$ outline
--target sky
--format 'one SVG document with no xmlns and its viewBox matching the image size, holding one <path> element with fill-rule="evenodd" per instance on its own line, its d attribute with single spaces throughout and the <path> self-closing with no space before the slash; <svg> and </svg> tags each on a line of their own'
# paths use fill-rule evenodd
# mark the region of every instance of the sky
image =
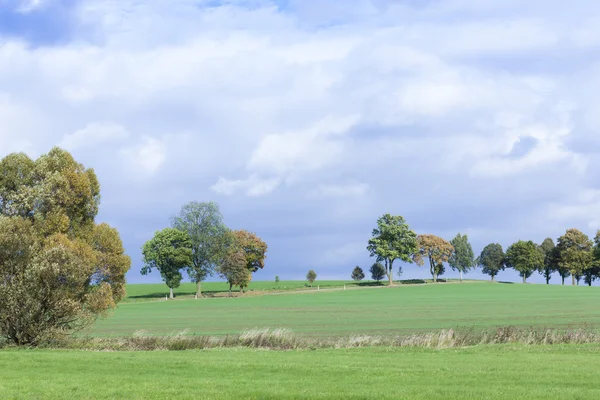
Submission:
<svg viewBox="0 0 600 400">
<path fill-rule="evenodd" d="M 559 237 L 568 228 L 577 228 L 594 237 L 600 220 L 600 1 L 579 0 L 425 0 L 0 0 L 0 156 L 23 151 L 35 158 L 57 145 L 69 150 L 79 162 L 96 170 L 103 188 L 99 219 L 118 228 L 132 263 L 128 282 L 160 282 L 160 275 L 141 276 L 141 246 L 188 201 L 217 201 L 229 227 L 257 232 L 269 245 L 267 264 L 253 279 L 302 279 L 311 267 L 320 277 L 348 279 L 355 264 L 366 270 L 373 261 L 365 247 L 378 217 L 385 213 L 402 215 L 417 233 L 433 233 L 449 240 L 459 232 L 468 234 L 476 253 L 491 241 L 507 246 L 516 241 Z M 405 264 L 403 278 L 428 277 L 427 269 Z M 499 279 L 520 281 L 513 271 L 504 271 Z M 467 277 L 482 278 L 478 271 Z"/>
</svg>

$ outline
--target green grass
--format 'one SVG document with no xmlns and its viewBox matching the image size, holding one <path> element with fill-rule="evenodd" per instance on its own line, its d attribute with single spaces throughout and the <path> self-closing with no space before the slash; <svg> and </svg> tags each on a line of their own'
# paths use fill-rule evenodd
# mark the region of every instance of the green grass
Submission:
<svg viewBox="0 0 600 400">
<path fill-rule="evenodd" d="M 466 327 L 485 328 L 511 325 L 523 327 L 558 328 L 596 327 L 600 325 L 600 291 L 596 287 L 481 283 L 477 284 L 448 284 L 371 288 L 303 293 L 270 294 L 258 296 L 171 301 L 158 300 L 135 303 L 122 303 L 109 319 L 98 321 L 87 333 L 94 335 L 129 335 L 142 328 L 151 334 L 169 334 L 187 329 L 191 333 L 217 335 L 236 333 L 246 329 L 267 327 L 274 328 L 288 328 L 301 335 L 344 336 L 357 333 L 378 334 L 404 334 L 414 332 L 429 332 L 449 328 Z"/>
<path fill-rule="evenodd" d="M 66 399 L 79 398 L 112 399 L 120 398 L 139 399 L 193 398 L 198 399 L 367 399 L 595 399 L 600 398 L 598 379 L 600 368 L 600 345 L 532 346 L 492 345 L 462 349 L 436 350 L 405 348 L 372 348 L 306 351 L 266 351 L 246 349 L 232 349 L 174 352 L 92 352 L 70 351 L 0 351 L 0 399 Z"/>
</svg>

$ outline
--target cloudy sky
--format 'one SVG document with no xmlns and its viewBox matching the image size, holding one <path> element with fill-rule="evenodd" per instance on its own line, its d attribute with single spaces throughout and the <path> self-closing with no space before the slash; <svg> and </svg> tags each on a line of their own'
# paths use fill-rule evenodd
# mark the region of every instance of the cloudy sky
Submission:
<svg viewBox="0 0 600 400">
<path fill-rule="evenodd" d="M 365 246 L 378 216 L 386 212 L 403 215 L 417 233 L 432 233 L 451 239 L 457 232 L 468 233 L 477 254 L 486 243 L 498 242 L 505 246 L 519 239 L 541 241 L 547 236 L 555 238 L 572 226 L 593 236 L 600 223 L 600 2 L 587 0 L 481 0 L 0 0 L 0 156 L 21 150 L 36 158 L 57 144 L 71 151 L 80 162 L 96 169 L 104 190 L 100 219 L 118 227 L 133 262 L 129 282 L 160 281 L 158 276 L 140 277 L 140 248 L 186 201 L 218 201 L 229 227 L 254 230 L 270 245 L 267 266 L 254 279 L 301 278 L 312 267 L 323 278 L 347 278 L 357 263 L 366 269 L 371 262 Z M 405 265 L 404 277 L 427 276 L 427 270 Z M 519 280 L 515 273 L 504 272 L 502 279 Z"/>
</svg>

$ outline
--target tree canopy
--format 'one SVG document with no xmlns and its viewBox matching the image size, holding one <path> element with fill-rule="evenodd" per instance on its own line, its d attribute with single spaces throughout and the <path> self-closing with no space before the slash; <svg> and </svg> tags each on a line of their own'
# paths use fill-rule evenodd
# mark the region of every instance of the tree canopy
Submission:
<svg viewBox="0 0 600 400">
<path fill-rule="evenodd" d="M 317 278 L 317 275 L 315 271 L 311 269 L 308 272 L 306 275 L 306 279 L 311 286 Z"/>
<path fill-rule="evenodd" d="M 377 262 L 370 267 L 369 271 L 371 274 L 371 278 L 376 281 L 379 282 L 384 278 L 386 274 L 384 266 L 381 263 Z"/>
<path fill-rule="evenodd" d="M 536 244 L 532 241 L 524 241 L 520 240 L 513 244 L 507 249 L 505 257 L 505 264 L 507 267 L 515 269 L 523 279 L 523 283 L 526 283 L 526 279 L 532 275 L 534 271 L 539 270 L 544 264 L 544 255 Z"/>
<path fill-rule="evenodd" d="M 475 266 L 475 256 L 467 235 L 463 235 L 458 233 L 456 237 L 451 240 L 450 243 L 454 249 L 448 261 L 453 270 L 459 271 L 461 283 L 463 278 L 463 274 L 466 274 L 469 270 Z"/>
<path fill-rule="evenodd" d="M 58 148 L 54 148 L 34 161 L 24 154 L 10 154 L 0 161 L 0 283 L 0 334 L 12 343 L 35 345 L 51 338 L 66 335 L 91 323 L 121 300 L 125 294 L 125 275 L 132 263 L 125 253 L 117 230 L 105 224 L 96 224 L 95 219 L 100 205 L 100 186 L 94 171 L 76 162 L 69 152 Z"/>
<path fill-rule="evenodd" d="M 437 282 L 438 275 L 442 274 L 444 270 L 443 264 L 448 261 L 454 251 L 454 247 L 446 240 L 437 236 L 429 234 L 418 235 L 418 252 L 415 253 L 413 257 L 416 264 L 420 266 L 424 264 L 424 258 L 429 259 L 430 272 L 432 276 L 434 283 Z"/>
<path fill-rule="evenodd" d="M 544 277 L 546 281 L 546 284 L 549 284 L 552 274 L 558 269 L 556 263 L 555 246 L 554 241 L 550 238 L 546 238 L 539 247 L 540 250 L 544 257 L 544 262 L 539 271 Z"/>
<path fill-rule="evenodd" d="M 496 243 L 493 243 L 486 246 L 482 251 L 480 255 L 477 260 L 478 265 L 480 265 L 483 273 L 491 276 L 491 280 L 494 281 L 495 276 L 497 275 L 499 271 L 504 270 L 505 266 L 504 264 L 505 258 L 504 252 L 502 246 Z"/>
<path fill-rule="evenodd" d="M 142 250 L 144 265 L 141 271 L 143 275 L 149 274 L 151 270 L 156 269 L 160 272 L 161 276 L 170 290 L 170 298 L 174 298 L 173 289 L 179 287 L 182 279 L 181 269 L 189 267 L 192 262 L 192 243 L 187 233 L 173 228 L 166 228 L 155 233 L 154 237 L 144 244 Z"/>
<path fill-rule="evenodd" d="M 576 276 L 583 276 L 585 270 L 592 266 L 593 256 L 592 250 L 593 244 L 589 237 L 582 232 L 576 229 L 568 229 L 565 234 L 558 239 L 556 251 L 559 269 L 567 271 L 572 275 L 572 284 L 576 285 Z"/>
<path fill-rule="evenodd" d="M 186 232 L 191 242 L 192 254 L 192 262 L 187 268 L 188 277 L 197 285 L 196 298 L 201 297 L 201 282 L 214 273 L 217 264 L 223 251 L 224 237 L 228 230 L 223 222 L 223 218 L 217 204 L 213 202 L 191 202 L 184 205 L 178 215 L 172 219 L 172 227 Z"/>
<path fill-rule="evenodd" d="M 358 282 L 364 279 L 365 277 L 365 275 L 362 269 L 358 266 L 356 266 L 353 270 L 351 274 L 351 278 L 355 281 Z"/>
<path fill-rule="evenodd" d="M 409 227 L 403 217 L 386 214 L 378 219 L 377 226 L 373 231 L 367 247 L 370 253 L 371 257 L 376 257 L 378 262 L 384 261 L 384 269 L 389 281 L 390 287 L 393 283 L 393 264 L 395 260 L 399 260 L 409 263 L 413 263 L 412 256 L 419 251 L 417 240 L 417 235 Z"/>
<path fill-rule="evenodd" d="M 224 243 L 221 255 L 221 260 L 217 269 L 218 273 L 227 280 L 230 285 L 230 291 L 232 286 L 239 286 L 242 293 L 252 279 L 252 273 L 264 268 L 268 245 L 254 233 L 244 230 L 229 231 L 224 237 Z M 240 264 L 243 261 L 245 271 L 242 271 Z"/>
</svg>

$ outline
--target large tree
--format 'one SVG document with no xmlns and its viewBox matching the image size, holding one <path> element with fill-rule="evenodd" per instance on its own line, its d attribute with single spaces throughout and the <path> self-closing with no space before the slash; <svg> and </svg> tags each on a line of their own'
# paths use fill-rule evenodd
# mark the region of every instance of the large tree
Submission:
<svg viewBox="0 0 600 400">
<path fill-rule="evenodd" d="M 370 253 L 371 257 L 376 257 L 378 262 L 383 261 L 385 272 L 388 278 L 390 287 L 393 285 L 393 264 L 395 260 L 399 260 L 409 263 L 413 263 L 412 256 L 419 251 L 417 240 L 417 235 L 409 227 L 403 217 L 386 214 L 378 219 L 377 226 L 373 231 L 367 247 Z"/>
<path fill-rule="evenodd" d="M 593 260 L 591 266 L 584 271 L 584 279 L 585 283 L 591 286 L 594 280 L 600 279 L 600 229 L 596 234 L 594 239 L 593 254 Z"/>
<path fill-rule="evenodd" d="M 197 288 L 195 297 L 198 298 L 202 296 L 201 287 L 201 282 L 214 273 L 218 261 L 223 250 L 224 236 L 228 230 L 223 222 L 223 218 L 217 204 L 213 202 L 203 203 L 195 202 L 191 202 L 183 206 L 179 214 L 172 219 L 172 226 L 187 233 L 190 239 L 192 248 L 192 262 L 187 268 L 187 272 L 192 282 L 196 283 Z"/>
<path fill-rule="evenodd" d="M 239 286 L 242 293 L 252 279 L 252 273 L 264 268 L 267 250 L 268 248 L 266 243 L 254 233 L 244 230 L 229 231 L 224 237 L 223 249 L 221 253 L 221 259 L 216 271 L 230 283 L 230 291 L 232 286 Z M 242 259 L 247 273 L 240 270 L 239 265 Z"/>
<path fill-rule="evenodd" d="M 585 270 L 592 266 L 593 258 L 592 247 L 593 249 L 593 243 L 586 234 L 576 229 L 568 229 L 565 234 L 558 239 L 556 249 L 558 264 L 559 268 L 568 271 L 572 277 L 572 285 L 576 285 L 576 276 L 583 276 Z"/>
<path fill-rule="evenodd" d="M 496 243 L 493 243 L 486 246 L 482 251 L 480 255 L 477 260 L 477 264 L 481 266 L 483 273 L 491 276 L 492 283 L 499 271 L 504 270 L 505 266 L 504 261 L 505 261 L 505 257 L 502 246 Z"/>
<path fill-rule="evenodd" d="M 554 241 L 550 238 L 546 238 L 539 247 L 539 251 L 540 250 L 544 257 L 544 263 L 540 266 L 539 271 L 544 277 L 546 281 L 546 284 L 549 284 L 552 275 L 557 269 L 555 253 L 555 246 Z"/>
<path fill-rule="evenodd" d="M 170 292 L 169 297 L 174 298 L 173 289 L 179 287 L 182 279 L 181 269 L 189 267 L 192 262 L 192 245 L 187 233 L 173 228 L 166 228 L 155 233 L 154 237 L 144 244 L 142 250 L 144 266 L 140 272 L 144 275 L 149 274 L 153 269 L 157 269 L 160 273 Z"/>
<path fill-rule="evenodd" d="M 465 275 L 469 270 L 475 266 L 475 256 L 467 235 L 461 235 L 460 233 L 449 242 L 455 248 L 448 262 L 452 269 L 459 271 L 460 277 L 460 281 L 462 282 L 464 273 Z"/>
<path fill-rule="evenodd" d="M 523 279 L 523 283 L 526 283 L 527 278 L 531 276 L 533 272 L 540 269 L 544 264 L 544 255 L 536 244 L 532 241 L 525 241 L 519 240 L 519 241 L 509 246 L 505 255 L 505 263 L 507 267 L 515 269 Z"/>
<path fill-rule="evenodd" d="M 455 248 L 446 240 L 435 235 L 428 234 L 418 235 L 418 252 L 415 253 L 413 257 L 415 262 L 420 266 L 424 264 L 424 258 L 429 259 L 430 272 L 434 282 L 436 284 L 438 276 L 444 271 L 444 263 L 448 262 Z"/>
<path fill-rule="evenodd" d="M 91 323 L 121 300 L 125 294 L 125 275 L 132 263 L 125 253 L 118 232 L 105 224 L 96 224 L 95 220 L 100 202 L 100 187 L 94 171 L 76 162 L 68 152 L 55 148 L 35 161 L 24 154 L 11 154 L 0 161 L 0 336 L 16 344 L 38 345 L 45 340 L 66 335 Z"/>
</svg>

